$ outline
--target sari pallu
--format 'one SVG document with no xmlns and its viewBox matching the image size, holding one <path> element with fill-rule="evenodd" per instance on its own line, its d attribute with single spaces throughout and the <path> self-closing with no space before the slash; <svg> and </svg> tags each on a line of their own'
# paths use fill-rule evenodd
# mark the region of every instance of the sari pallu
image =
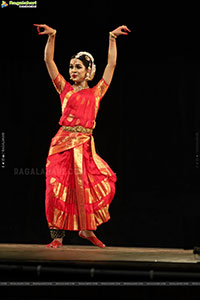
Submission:
<svg viewBox="0 0 200 300">
<path fill-rule="evenodd" d="M 108 221 L 110 219 L 109 210 L 109 206 L 115 194 L 115 186 L 116 176 L 104 160 L 96 154 L 94 140 L 91 134 L 75 133 L 64 131 L 61 127 L 57 134 L 52 141 L 49 151 L 46 168 L 46 214 L 48 225 L 50 229 L 77 230 L 96 230 L 98 225 Z"/>
</svg>

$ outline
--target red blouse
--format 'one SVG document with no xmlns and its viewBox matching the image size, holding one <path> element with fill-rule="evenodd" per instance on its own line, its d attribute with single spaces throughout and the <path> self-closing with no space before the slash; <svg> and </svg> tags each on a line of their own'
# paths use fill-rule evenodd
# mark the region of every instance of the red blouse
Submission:
<svg viewBox="0 0 200 300">
<path fill-rule="evenodd" d="M 99 107 L 100 101 L 106 92 L 109 86 L 104 80 L 103 77 L 93 88 L 89 88 L 85 89 L 75 92 L 72 85 L 64 79 L 62 75 L 59 73 L 53 82 L 55 87 L 57 91 L 60 95 L 62 110 L 62 115 L 59 122 L 60 126 L 81 126 L 92 129 L 95 127 L 95 121 Z"/>
</svg>

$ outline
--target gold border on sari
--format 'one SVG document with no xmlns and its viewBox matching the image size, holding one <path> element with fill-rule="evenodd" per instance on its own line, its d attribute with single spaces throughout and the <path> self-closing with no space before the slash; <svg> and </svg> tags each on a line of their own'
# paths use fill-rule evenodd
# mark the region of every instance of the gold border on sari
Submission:
<svg viewBox="0 0 200 300">
<path fill-rule="evenodd" d="M 61 94 L 64 89 L 66 81 L 63 76 L 59 73 L 55 79 L 53 80 L 52 81 L 54 86 L 59 94 Z"/>
<path fill-rule="evenodd" d="M 54 137 L 57 139 L 56 142 L 51 144 L 48 155 L 50 156 L 51 155 L 68 150 L 78 146 L 84 143 L 90 139 L 90 136 L 85 134 L 80 133 L 72 132 L 67 133 L 67 136 L 66 136 L 62 134 L 64 132 L 60 132 Z"/>
<path fill-rule="evenodd" d="M 48 227 L 51 229 L 57 229 L 68 230 L 77 231 L 82 229 L 79 222 L 80 220 L 78 215 L 74 214 L 68 214 L 65 212 L 57 208 L 54 208 L 54 215 L 53 220 L 52 222 L 48 222 Z M 87 214 L 86 217 L 87 226 L 87 230 L 96 230 L 99 225 L 106 222 L 110 219 L 109 209 L 109 205 L 106 205 L 106 206 L 90 214 Z"/>
<path fill-rule="evenodd" d="M 62 109 L 62 113 L 63 113 L 66 106 L 70 97 L 74 92 L 75 94 L 75 91 L 73 90 L 69 91 L 65 96 L 64 101 L 63 99 Z"/>
<path fill-rule="evenodd" d="M 74 168 L 75 176 L 76 194 L 77 204 L 79 215 L 79 222 L 81 230 L 86 230 L 87 228 L 86 220 L 84 194 L 83 175 L 83 147 L 81 144 L 80 146 L 73 148 L 74 158 Z"/>
<path fill-rule="evenodd" d="M 66 230 L 79 230 L 78 215 L 74 214 L 68 214 L 65 212 L 57 208 L 54 208 L 54 213 L 53 222 L 48 222 L 48 225 L 50 229 L 56 228 Z"/>
</svg>

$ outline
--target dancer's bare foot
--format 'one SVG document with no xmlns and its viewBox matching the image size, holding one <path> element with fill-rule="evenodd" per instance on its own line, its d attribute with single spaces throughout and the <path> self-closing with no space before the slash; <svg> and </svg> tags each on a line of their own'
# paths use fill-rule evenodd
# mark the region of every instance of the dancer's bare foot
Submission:
<svg viewBox="0 0 200 300">
<path fill-rule="evenodd" d="M 61 238 L 57 238 L 53 240 L 50 244 L 46 245 L 47 248 L 61 248 L 63 246 L 62 243 L 63 239 Z"/>
<path fill-rule="evenodd" d="M 91 237 L 93 237 L 91 236 L 96 237 L 94 233 L 92 232 L 94 231 L 86 230 L 81 230 L 83 231 L 78 232 L 86 238 Z"/>
<path fill-rule="evenodd" d="M 93 244 L 101 248 L 105 248 L 107 246 L 101 242 L 95 235 L 93 232 L 94 231 L 84 230 L 83 230 L 79 232 L 79 236 L 86 239 L 90 240 Z"/>
</svg>

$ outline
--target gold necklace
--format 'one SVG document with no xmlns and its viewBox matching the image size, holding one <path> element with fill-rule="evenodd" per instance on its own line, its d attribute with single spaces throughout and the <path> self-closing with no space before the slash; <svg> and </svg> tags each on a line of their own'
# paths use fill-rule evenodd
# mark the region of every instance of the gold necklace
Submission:
<svg viewBox="0 0 200 300">
<path fill-rule="evenodd" d="M 84 89 L 88 89 L 89 87 L 88 86 L 86 87 L 79 86 L 73 85 L 73 88 L 75 92 L 77 92 Z"/>
</svg>

